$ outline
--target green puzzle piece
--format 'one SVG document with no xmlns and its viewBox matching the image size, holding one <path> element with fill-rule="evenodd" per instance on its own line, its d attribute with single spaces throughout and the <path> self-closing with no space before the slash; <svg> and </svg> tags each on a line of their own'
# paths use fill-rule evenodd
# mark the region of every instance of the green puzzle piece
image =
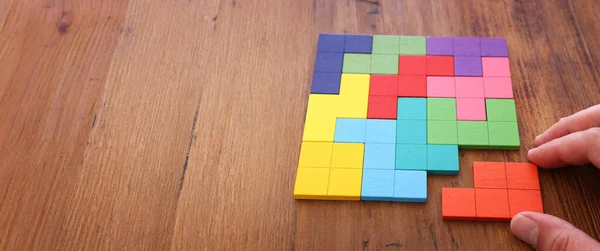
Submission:
<svg viewBox="0 0 600 251">
<path fill-rule="evenodd" d="M 427 120 L 427 144 L 453 145 L 458 145 L 457 128 L 457 121 L 435 121 Z"/>
<path fill-rule="evenodd" d="M 515 101 L 512 99 L 486 99 L 486 103 L 487 121 L 511 122 L 516 122 L 517 120 Z"/>
<path fill-rule="evenodd" d="M 517 122 L 494 122 L 490 121 L 488 123 L 489 139 L 490 147 L 495 149 L 512 150 L 518 150 L 520 147 L 520 140 L 518 126 Z"/>
<path fill-rule="evenodd" d="M 456 101 L 454 98 L 427 98 L 427 120 L 441 120 L 450 121 L 457 120 Z"/>
<path fill-rule="evenodd" d="M 400 37 L 398 36 L 373 35 L 372 48 L 372 53 L 375 54 L 384 54 L 399 55 L 399 49 Z"/>
<path fill-rule="evenodd" d="M 367 54 L 357 54 L 346 53 L 344 56 L 342 73 L 356 73 L 369 74 L 371 65 L 371 55 Z"/>
<path fill-rule="evenodd" d="M 423 36 L 400 36 L 400 45 L 399 50 L 400 54 L 405 55 L 425 55 L 426 53 L 426 38 Z"/>
<path fill-rule="evenodd" d="M 371 55 L 371 65 L 370 70 L 371 74 L 398 74 L 398 63 L 399 59 L 397 55 L 380 55 L 375 54 Z"/>
<path fill-rule="evenodd" d="M 489 149 L 488 123 L 484 121 L 457 121 L 458 140 L 458 144 L 460 148 L 465 149 Z"/>
</svg>

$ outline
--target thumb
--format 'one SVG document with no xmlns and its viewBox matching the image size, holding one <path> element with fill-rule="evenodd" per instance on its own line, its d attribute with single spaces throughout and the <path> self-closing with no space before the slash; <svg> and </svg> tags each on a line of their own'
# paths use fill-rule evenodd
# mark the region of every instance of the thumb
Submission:
<svg viewBox="0 0 600 251">
<path fill-rule="evenodd" d="M 510 225 L 512 233 L 517 237 L 531 245 L 538 250 L 600 250 L 600 243 L 588 236 L 583 232 L 564 220 L 550 215 L 531 212 L 522 212 L 513 217 Z"/>
</svg>

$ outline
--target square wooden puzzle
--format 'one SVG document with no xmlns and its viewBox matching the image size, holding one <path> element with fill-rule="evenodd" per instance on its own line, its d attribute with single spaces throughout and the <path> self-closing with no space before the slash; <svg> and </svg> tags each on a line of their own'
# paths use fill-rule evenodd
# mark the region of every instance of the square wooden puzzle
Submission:
<svg viewBox="0 0 600 251">
<path fill-rule="evenodd" d="M 320 34 L 318 43 L 311 89 L 306 114 L 294 195 L 298 199 L 402 201 L 400 202 L 427 202 L 427 174 L 455 175 L 459 173 L 458 149 L 519 149 L 520 143 L 515 103 L 513 97 L 507 42 L 502 38 L 478 38 L 329 34 Z M 454 214 L 448 219 L 475 219 L 475 212 L 468 211 L 468 215 Z M 513 197 L 525 198 L 530 192 L 514 192 Z M 469 189 L 452 194 L 472 194 Z M 503 187 L 508 203 L 510 190 Z M 513 180 L 516 186 L 525 186 L 518 180 Z M 473 200 L 478 188 L 473 188 Z M 502 216 L 512 215 L 507 210 Z M 488 190 L 482 190 L 483 199 Z"/>
</svg>

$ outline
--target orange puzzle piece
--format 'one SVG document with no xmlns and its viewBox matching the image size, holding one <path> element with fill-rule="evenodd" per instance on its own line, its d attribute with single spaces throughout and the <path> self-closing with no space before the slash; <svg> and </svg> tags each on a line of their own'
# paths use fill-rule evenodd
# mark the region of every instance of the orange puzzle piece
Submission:
<svg viewBox="0 0 600 251">
<path fill-rule="evenodd" d="M 476 220 L 475 194 L 475 190 L 472 188 L 442 188 L 442 220 Z"/>
<path fill-rule="evenodd" d="M 517 213 L 525 211 L 531 211 L 536 212 L 543 213 L 543 208 L 541 194 L 540 190 L 508 190 L 509 203 L 510 211 L 510 216 L 512 217 L 516 215 Z"/>
<path fill-rule="evenodd" d="M 475 189 L 476 212 L 478 220 L 493 221 L 508 221 L 511 219 L 510 215 L 508 195 L 508 191 L 505 189 Z"/>
<path fill-rule="evenodd" d="M 490 221 L 508 221 L 515 215 L 520 212 L 526 211 L 543 212 L 543 207 L 537 167 L 530 163 L 488 162 L 473 162 L 473 170 L 474 188 L 442 188 L 442 220 L 467 220 Z"/>
<path fill-rule="evenodd" d="M 473 162 L 473 168 L 474 188 L 507 188 L 505 163 L 501 162 Z"/>
<path fill-rule="evenodd" d="M 508 189 L 532 189 L 539 190 L 540 188 L 537 166 L 530 163 L 506 163 L 507 185 Z"/>
</svg>

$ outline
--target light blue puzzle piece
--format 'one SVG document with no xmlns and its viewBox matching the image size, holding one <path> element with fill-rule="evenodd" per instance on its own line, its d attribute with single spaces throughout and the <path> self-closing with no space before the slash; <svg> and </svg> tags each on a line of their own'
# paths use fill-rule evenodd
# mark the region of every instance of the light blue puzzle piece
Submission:
<svg viewBox="0 0 600 251">
<path fill-rule="evenodd" d="M 367 169 L 363 169 L 363 176 L 361 198 L 363 200 L 392 201 L 394 200 L 394 170 L 385 170 Z"/>
<path fill-rule="evenodd" d="M 366 126 L 366 136 L 365 143 L 389 143 L 394 144 L 396 140 L 396 120 L 371 119 L 367 119 Z"/>
<path fill-rule="evenodd" d="M 398 98 L 397 117 L 398 120 L 426 120 L 427 116 L 426 107 L 427 107 L 427 103 L 425 98 Z"/>
<path fill-rule="evenodd" d="M 459 171 L 458 149 L 458 145 L 427 145 L 427 172 L 431 174 L 440 174 L 457 175 Z"/>
<path fill-rule="evenodd" d="M 427 145 L 410 145 L 396 144 L 396 161 L 395 170 L 414 170 L 427 171 Z"/>
<path fill-rule="evenodd" d="M 334 139 L 335 142 L 354 143 L 365 143 L 366 127 L 366 119 L 357 119 L 341 118 L 337 118 Z"/>
<path fill-rule="evenodd" d="M 427 171 L 396 170 L 395 169 L 394 182 L 394 200 L 402 202 L 427 202 Z"/>
<path fill-rule="evenodd" d="M 364 165 L 364 169 L 386 169 L 393 170 L 395 167 L 396 144 L 365 143 Z"/>
<path fill-rule="evenodd" d="M 401 144 L 427 144 L 427 122 L 424 120 L 397 120 L 396 135 L 396 143 Z"/>
</svg>

